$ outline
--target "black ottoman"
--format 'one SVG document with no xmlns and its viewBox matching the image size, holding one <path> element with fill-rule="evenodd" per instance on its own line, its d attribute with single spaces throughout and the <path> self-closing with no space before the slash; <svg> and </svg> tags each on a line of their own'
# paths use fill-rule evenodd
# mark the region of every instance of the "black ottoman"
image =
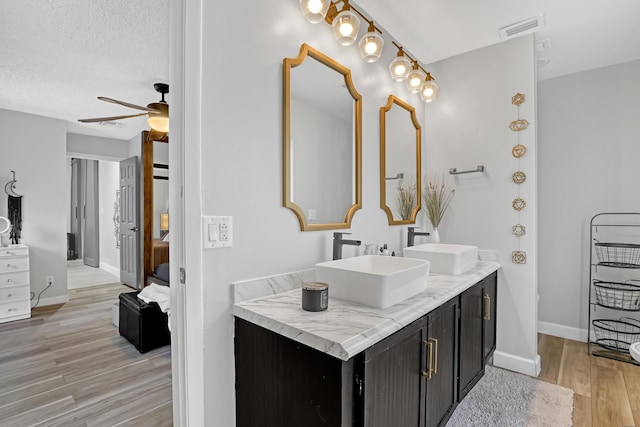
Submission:
<svg viewBox="0 0 640 427">
<path fill-rule="evenodd" d="M 138 292 L 119 294 L 119 333 L 135 346 L 141 354 L 157 348 L 170 344 L 170 334 L 167 321 L 167 315 L 161 311 L 157 303 L 153 302 L 148 304 L 137 298 Z"/>
</svg>

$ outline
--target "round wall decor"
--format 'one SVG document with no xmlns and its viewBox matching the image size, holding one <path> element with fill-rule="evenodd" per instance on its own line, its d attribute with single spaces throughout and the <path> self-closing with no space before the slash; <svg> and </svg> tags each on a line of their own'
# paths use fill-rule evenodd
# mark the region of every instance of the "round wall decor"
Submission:
<svg viewBox="0 0 640 427">
<path fill-rule="evenodd" d="M 520 198 L 517 198 L 513 200 L 512 205 L 513 209 L 517 211 L 519 211 L 523 210 L 526 206 L 526 202 L 524 199 Z"/>
<path fill-rule="evenodd" d="M 510 123 L 509 128 L 513 131 L 521 131 L 527 128 L 527 127 L 529 123 L 527 120 L 523 119 L 518 119 Z"/>
<path fill-rule="evenodd" d="M 526 253 L 523 251 L 513 251 L 512 254 L 512 262 L 515 264 L 526 264 Z"/>
<path fill-rule="evenodd" d="M 520 224 L 518 224 L 512 227 L 512 234 L 518 237 L 521 237 L 525 235 L 526 233 L 526 227 Z"/>
<path fill-rule="evenodd" d="M 512 180 L 514 183 L 519 185 L 520 184 L 524 183 L 526 181 L 527 177 L 525 173 L 521 171 L 517 171 L 512 174 Z"/>
<path fill-rule="evenodd" d="M 512 104 L 518 106 L 520 106 L 525 100 L 525 95 L 520 93 L 515 93 L 517 94 L 512 97 Z"/>
<path fill-rule="evenodd" d="M 516 144 L 512 149 L 512 154 L 515 158 L 519 158 L 525 155 L 527 150 L 525 146 L 520 144 Z"/>
</svg>

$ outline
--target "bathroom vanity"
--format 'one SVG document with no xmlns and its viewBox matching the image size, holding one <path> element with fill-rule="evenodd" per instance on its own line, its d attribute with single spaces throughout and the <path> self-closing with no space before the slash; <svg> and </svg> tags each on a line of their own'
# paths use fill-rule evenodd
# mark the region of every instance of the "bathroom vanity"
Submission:
<svg viewBox="0 0 640 427">
<path fill-rule="evenodd" d="M 307 313 L 300 308 L 301 290 L 297 289 L 235 304 L 236 422 L 236 426 L 367 426 L 443 426 L 457 405 L 484 374 L 484 367 L 491 357 L 495 348 L 497 277 L 498 263 L 480 261 L 474 268 L 460 275 L 430 275 L 427 290 L 387 309 L 377 309 L 336 299 L 330 297 L 328 311 Z"/>
</svg>

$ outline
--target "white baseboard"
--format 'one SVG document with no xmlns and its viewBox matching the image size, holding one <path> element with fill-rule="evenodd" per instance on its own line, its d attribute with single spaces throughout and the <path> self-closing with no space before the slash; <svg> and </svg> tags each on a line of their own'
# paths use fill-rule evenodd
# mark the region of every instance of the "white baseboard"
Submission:
<svg viewBox="0 0 640 427">
<path fill-rule="evenodd" d="M 548 322 L 538 321 L 538 332 L 541 333 L 554 336 L 577 341 L 586 342 L 587 340 L 587 330 Z"/>
<path fill-rule="evenodd" d="M 38 304 L 38 307 L 48 306 L 52 305 L 61 304 L 65 303 L 69 301 L 69 299 L 68 295 L 63 295 L 63 296 L 43 298 L 41 298 Z M 35 304 L 37 300 L 37 295 L 31 302 L 33 308 L 33 304 Z"/>
<path fill-rule="evenodd" d="M 120 269 L 105 263 L 101 262 L 100 261 L 99 268 L 103 270 L 104 270 L 113 275 L 117 277 L 120 277 Z"/>
<path fill-rule="evenodd" d="M 536 377 L 539 375 L 541 369 L 540 364 L 540 356 L 537 354 L 535 360 L 525 358 L 496 350 L 493 356 L 493 364 L 498 367 Z"/>
</svg>

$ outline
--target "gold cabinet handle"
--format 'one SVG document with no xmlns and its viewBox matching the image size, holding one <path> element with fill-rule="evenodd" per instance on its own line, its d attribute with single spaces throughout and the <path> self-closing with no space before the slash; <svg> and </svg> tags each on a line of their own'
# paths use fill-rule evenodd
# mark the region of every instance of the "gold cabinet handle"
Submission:
<svg viewBox="0 0 640 427">
<path fill-rule="evenodd" d="M 438 356 L 438 340 L 434 338 L 429 338 L 429 341 L 433 343 L 434 347 L 434 353 L 433 362 L 432 375 L 436 375 L 437 374 Z"/>
<path fill-rule="evenodd" d="M 432 364 L 433 356 L 433 343 L 429 340 L 425 340 L 424 339 L 423 344 L 427 349 L 426 353 L 427 361 L 426 366 L 427 364 L 427 370 L 426 372 L 422 371 L 422 376 L 428 379 L 430 379 L 432 375 L 431 362 Z"/>
<path fill-rule="evenodd" d="M 491 320 L 491 300 L 489 295 L 485 293 L 484 298 L 484 320 Z"/>
</svg>

